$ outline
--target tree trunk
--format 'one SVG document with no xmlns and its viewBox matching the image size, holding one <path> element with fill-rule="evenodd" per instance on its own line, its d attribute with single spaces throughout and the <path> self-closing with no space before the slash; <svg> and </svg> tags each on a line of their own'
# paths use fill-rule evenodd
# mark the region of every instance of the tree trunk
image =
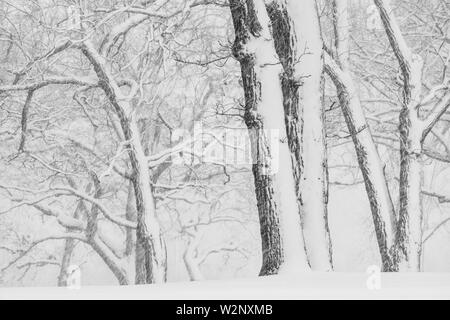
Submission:
<svg viewBox="0 0 450 320">
<path fill-rule="evenodd" d="M 305 255 L 303 237 L 300 224 L 299 205 L 295 190 L 294 171 L 288 144 L 275 135 L 281 133 L 281 138 L 287 136 L 283 107 L 283 99 L 280 80 L 281 69 L 276 60 L 276 53 L 269 29 L 269 20 L 262 0 L 247 1 L 243 0 L 231 0 L 230 4 L 236 35 L 236 39 L 233 49 L 234 56 L 240 61 L 246 101 L 245 114 L 245 121 L 249 130 L 252 146 L 253 164 L 253 170 L 260 222 L 263 254 L 263 263 L 261 275 L 265 275 L 277 273 L 294 273 L 307 269 L 307 263 Z"/>
<path fill-rule="evenodd" d="M 400 120 L 401 161 L 400 174 L 400 206 L 398 228 L 397 234 L 398 240 L 397 256 L 399 267 L 401 271 L 413 271 L 417 272 L 421 270 L 422 240 L 423 211 L 422 202 L 423 168 L 422 137 L 423 128 L 422 130 L 416 111 L 405 108 L 401 111 Z"/>
<path fill-rule="evenodd" d="M 401 271 L 420 271 L 421 265 L 420 261 L 422 249 L 422 229 L 423 213 L 422 209 L 423 141 L 426 136 L 424 123 L 419 117 L 419 110 L 421 102 L 422 86 L 423 60 L 418 56 L 414 56 L 403 35 L 397 21 L 389 4 L 386 0 L 373 0 L 378 9 L 390 44 L 394 54 L 398 60 L 403 79 L 403 104 L 399 119 L 400 151 L 401 162 L 400 167 L 400 206 L 397 230 L 396 261 Z"/>
<path fill-rule="evenodd" d="M 335 84 L 344 117 L 355 147 L 358 163 L 364 180 L 366 191 L 370 205 L 384 272 L 395 271 L 396 267 L 391 252 L 395 244 L 396 222 L 395 212 L 384 171 L 384 166 L 381 160 L 357 93 L 349 66 L 350 51 L 349 42 L 350 35 L 349 28 L 347 0 L 333 0 L 334 15 L 335 49 L 330 51 L 335 52 L 335 59 L 329 55 L 325 53 L 325 70 Z"/>
<path fill-rule="evenodd" d="M 205 280 L 205 279 L 202 272 L 201 271 L 197 261 L 191 256 L 186 252 L 183 256 L 183 259 L 191 281 L 201 281 Z"/>
<path fill-rule="evenodd" d="M 68 268 L 70 267 L 71 263 L 72 256 L 75 246 L 75 240 L 73 239 L 66 239 L 65 242 L 63 257 L 61 263 L 60 272 L 58 276 L 58 286 L 61 287 L 66 287 L 67 285 L 67 280 L 69 275 L 68 272 Z"/>
<path fill-rule="evenodd" d="M 336 86 L 342 110 L 355 147 L 358 163 L 363 177 L 367 195 L 369 201 L 383 267 L 382 269 L 387 272 L 397 270 L 391 254 L 391 250 L 395 244 L 396 224 L 395 213 L 384 172 L 384 169 L 369 127 L 364 115 L 359 98 L 350 75 L 340 70 L 338 65 L 333 62 L 331 57 L 327 57 L 326 70 Z"/>
<path fill-rule="evenodd" d="M 126 208 L 126 219 L 129 221 L 136 221 L 136 214 L 134 194 L 133 184 L 131 181 L 128 188 L 128 194 Z M 136 234 L 134 230 L 130 228 L 126 228 L 125 252 L 125 256 L 128 257 L 132 256 L 136 243 Z"/>
<path fill-rule="evenodd" d="M 198 233 L 194 235 L 193 234 L 191 239 L 189 239 L 189 243 L 187 245 L 186 250 L 183 255 L 183 260 L 185 264 L 189 277 L 191 281 L 199 281 L 206 280 L 200 268 L 200 262 L 198 259 L 198 251 L 197 253 L 199 243 L 202 238 Z M 197 229 L 196 232 L 200 232 Z"/>
<path fill-rule="evenodd" d="M 135 194 L 137 217 L 136 250 L 136 284 L 161 283 L 166 281 L 166 250 L 159 223 L 156 216 L 156 212 L 155 201 L 151 184 L 147 158 L 144 152 L 139 136 L 139 130 L 137 124 L 134 120 L 130 120 L 130 133 L 124 135 L 130 137 L 131 146 L 133 150 L 130 152 L 130 156 L 133 170 L 133 185 Z"/>
<path fill-rule="evenodd" d="M 124 99 L 120 89 L 113 77 L 108 70 L 107 64 L 104 58 L 102 58 L 89 42 L 85 41 L 81 48 L 83 53 L 92 64 L 99 79 L 99 84 L 106 95 L 120 122 L 124 137 L 129 147 L 129 154 L 132 171 L 132 180 L 135 196 L 137 216 L 136 245 L 136 268 L 136 284 L 155 283 L 161 283 L 166 281 L 166 250 L 159 223 L 156 214 L 155 201 L 150 179 L 150 173 L 148 162 L 140 136 L 140 131 L 136 119 L 132 115 L 130 98 Z"/>
<path fill-rule="evenodd" d="M 323 67 L 322 44 L 319 22 L 315 0 L 296 1 L 272 0 L 266 2 L 267 8 L 272 24 L 276 48 L 284 69 L 283 84 L 285 119 L 288 130 L 288 139 L 295 170 L 297 196 L 301 205 L 301 217 L 308 260 L 313 270 L 326 271 L 332 270 L 332 254 L 327 212 L 328 194 L 327 167 L 327 154 L 325 136 L 325 128 L 324 109 L 321 96 Z"/>
</svg>

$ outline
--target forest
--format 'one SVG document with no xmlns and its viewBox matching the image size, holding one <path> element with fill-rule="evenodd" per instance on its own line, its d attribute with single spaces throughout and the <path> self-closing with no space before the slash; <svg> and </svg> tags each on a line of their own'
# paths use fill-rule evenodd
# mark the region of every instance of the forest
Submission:
<svg viewBox="0 0 450 320">
<path fill-rule="evenodd" d="M 439 0 L 0 0 L 0 286 L 125 285 L 224 279 L 279 275 L 288 277 L 307 272 L 363 272 L 376 265 L 383 272 L 450 272 L 450 2 Z"/>
</svg>

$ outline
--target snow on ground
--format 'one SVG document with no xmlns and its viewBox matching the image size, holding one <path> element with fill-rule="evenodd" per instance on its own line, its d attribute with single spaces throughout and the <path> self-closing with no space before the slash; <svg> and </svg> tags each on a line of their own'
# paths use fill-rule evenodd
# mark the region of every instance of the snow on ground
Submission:
<svg viewBox="0 0 450 320">
<path fill-rule="evenodd" d="M 226 281 L 211 281 L 192 283 L 182 283 L 159 285 L 153 285 L 134 287 L 84 287 L 80 289 L 54 288 L 0 288 L 0 299 L 152 299 L 159 300 L 210 299 L 214 300 L 237 299 L 275 300 L 280 299 L 450 299 L 450 274 L 385 274 L 379 275 L 375 274 L 309 273 L 295 277 L 275 277 Z"/>
</svg>

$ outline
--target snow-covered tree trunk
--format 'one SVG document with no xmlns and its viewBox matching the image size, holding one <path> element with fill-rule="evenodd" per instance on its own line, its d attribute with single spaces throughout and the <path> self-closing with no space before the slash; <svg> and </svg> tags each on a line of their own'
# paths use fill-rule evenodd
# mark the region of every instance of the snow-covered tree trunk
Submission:
<svg viewBox="0 0 450 320">
<path fill-rule="evenodd" d="M 422 154 L 422 139 L 423 131 L 418 108 L 420 103 L 421 89 L 422 64 L 417 60 L 413 59 L 413 55 L 402 34 L 389 3 L 384 0 L 374 0 L 375 4 L 379 10 L 381 19 L 393 51 L 399 63 L 403 80 L 403 102 L 399 122 L 400 148 L 400 205 L 397 232 L 397 240 L 396 257 L 400 270 L 420 271 L 420 259 L 422 248 L 422 224 L 423 216 L 421 198 L 423 164 L 421 160 Z"/>
<path fill-rule="evenodd" d="M 263 0 L 231 0 L 230 4 L 236 36 L 236 40 L 233 49 L 234 56 L 240 61 L 246 101 L 245 121 L 249 130 L 252 145 L 253 163 L 253 169 L 260 221 L 263 252 L 263 264 L 261 275 L 280 273 L 295 273 L 308 268 L 300 221 L 299 206 L 294 178 L 294 171 L 291 160 L 291 155 L 286 137 L 287 133 L 283 109 L 283 96 L 281 86 L 280 76 L 282 69 L 276 58 L 276 52 L 269 28 L 269 21 Z M 272 138 L 279 133 L 279 137 Z"/>
<path fill-rule="evenodd" d="M 403 101 L 399 121 L 400 151 L 400 204 L 397 234 L 396 259 L 401 271 L 420 271 L 421 267 L 423 224 L 422 194 L 424 166 L 423 162 L 423 144 L 427 136 L 450 106 L 449 83 L 447 76 L 443 84 L 431 90 L 428 96 L 423 97 L 423 82 L 424 62 L 421 56 L 414 54 L 404 38 L 389 2 L 385 0 L 374 0 L 377 7 L 393 52 L 399 63 L 403 85 Z M 424 120 L 420 116 L 422 108 L 430 107 L 431 102 L 438 101 L 431 107 L 431 111 Z"/>
<path fill-rule="evenodd" d="M 99 79 L 99 84 L 109 100 L 120 122 L 124 137 L 129 148 L 129 154 L 132 171 L 132 179 L 135 196 L 137 217 L 136 258 L 136 281 L 137 284 L 151 283 L 161 283 L 166 281 L 166 250 L 159 223 L 156 214 L 155 201 L 150 179 L 150 173 L 147 155 L 145 154 L 140 135 L 139 127 L 131 106 L 130 96 L 125 97 L 121 91 L 117 83 L 109 71 L 105 60 L 96 50 L 89 41 L 85 41 L 80 49 L 92 64 Z M 131 97 L 135 88 L 131 88 Z"/>
<path fill-rule="evenodd" d="M 400 172 L 400 206 L 398 230 L 398 248 L 397 257 L 400 270 L 407 271 L 420 271 L 421 265 L 420 261 L 422 253 L 422 228 L 423 218 L 422 197 L 423 175 L 422 131 L 416 110 L 408 108 L 403 108 L 400 118 L 401 167 Z"/>
<path fill-rule="evenodd" d="M 400 146 L 400 204 L 397 234 L 398 241 L 397 246 L 397 259 L 400 270 L 405 271 L 420 271 L 421 267 L 423 224 L 422 190 L 423 184 L 424 162 L 423 146 L 424 136 L 424 123 L 419 117 L 419 109 L 421 99 L 422 77 L 422 69 L 423 65 L 420 59 L 416 60 L 411 55 L 411 59 L 406 62 L 404 74 L 408 82 L 404 88 L 404 101 L 400 115 L 399 124 Z M 405 74 L 406 70 L 410 70 L 408 75 Z"/>
<path fill-rule="evenodd" d="M 301 218 L 308 260 L 313 270 L 328 271 L 333 269 L 332 260 L 331 240 L 328 225 L 328 213 L 327 209 L 328 197 L 327 164 L 327 154 L 325 136 L 325 128 L 324 109 L 321 96 L 323 68 L 322 41 L 319 20 L 315 1 L 311 0 L 301 1 L 267 0 L 266 5 L 272 24 L 276 48 L 278 54 L 284 68 L 283 79 L 284 106 L 288 135 L 288 139 L 294 163 L 297 192 L 297 196 L 301 204 Z"/>
<path fill-rule="evenodd" d="M 371 209 L 378 244 L 384 271 L 394 271 L 396 267 L 391 255 L 391 251 L 395 244 L 396 222 L 395 212 L 384 171 L 384 166 L 381 160 L 357 92 L 349 66 L 350 65 L 349 28 L 347 0 L 334 0 L 334 14 L 335 48 L 330 52 L 335 52 L 335 59 L 329 54 L 325 53 L 325 70 L 337 88 L 338 96 L 343 114 L 354 144 L 358 162 L 364 181 Z"/>
<path fill-rule="evenodd" d="M 75 240 L 73 239 L 67 239 L 65 240 L 63 256 L 61 262 L 60 272 L 58 276 L 58 286 L 61 287 L 66 287 L 67 285 L 68 275 L 69 277 L 68 271 L 71 264 L 71 261 L 73 253 L 75 246 Z"/>
<path fill-rule="evenodd" d="M 371 209 L 379 249 L 384 271 L 394 271 L 396 268 L 391 254 L 391 250 L 395 243 L 396 224 L 395 217 L 395 213 L 384 172 L 384 168 L 367 122 L 357 93 L 350 75 L 342 70 L 335 62 L 331 56 L 326 56 L 326 70 L 329 75 L 335 84 L 337 89 L 342 110 L 355 147 L 358 163 L 363 177 L 366 190 Z"/>
<path fill-rule="evenodd" d="M 153 196 L 153 191 L 151 186 L 150 175 L 147 158 L 144 152 L 139 136 L 139 130 L 136 122 L 131 120 L 129 133 L 124 134 L 126 137 L 130 137 L 130 144 L 132 149 L 130 155 L 133 171 L 133 185 L 135 192 L 137 219 L 136 252 L 136 284 L 155 283 L 161 283 L 166 281 L 166 250 L 164 241 L 156 214 L 155 200 Z"/>
</svg>

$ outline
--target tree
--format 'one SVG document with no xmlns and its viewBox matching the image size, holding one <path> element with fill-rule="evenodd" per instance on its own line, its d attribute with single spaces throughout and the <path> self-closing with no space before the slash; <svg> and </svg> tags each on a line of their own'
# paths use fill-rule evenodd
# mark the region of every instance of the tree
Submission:
<svg viewBox="0 0 450 320">
<path fill-rule="evenodd" d="M 283 142 L 284 138 L 287 133 L 283 108 L 283 99 L 280 81 L 281 68 L 277 65 L 275 47 L 269 29 L 269 20 L 262 0 L 248 1 L 230 1 L 236 38 L 233 48 L 233 54 L 240 61 L 246 101 L 245 112 L 245 121 L 248 128 L 252 145 L 253 167 L 261 227 L 261 236 L 263 244 L 263 264 L 261 275 L 277 273 L 295 273 L 307 267 L 299 211 L 299 202 L 295 191 L 294 172 L 294 166 L 290 159 L 291 155 L 287 142 Z M 274 165 L 273 161 L 277 161 L 274 154 L 275 150 L 271 146 L 268 134 L 274 134 L 275 130 L 280 131 L 280 137 L 275 139 L 275 148 L 279 148 L 279 163 Z"/>
<path fill-rule="evenodd" d="M 320 25 L 315 1 L 267 1 L 267 9 L 272 22 L 276 49 L 284 70 L 283 79 L 284 108 L 289 141 L 295 172 L 297 196 L 301 205 L 300 212 L 307 254 L 309 263 L 314 270 L 328 271 L 332 270 L 332 257 L 331 242 L 328 224 L 328 214 L 327 205 L 328 201 L 327 156 L 325 134 L 324 104 L 322 100 L 322 75 L 323 69 L 322 40 L 320 30 Z"/>
<path fill-rule="evenodd" d="M 364 179 L 366 190 L 370 204 L 384 271 L 393 271 L 395 267 L 391 254 L 391 250 L 395 242 L 396 217 L 392 200 L 384 172 L 384 167 L 382 163 L 363 109 L 355 87 L 349 67 L 350 61 L 349 32 L 348 9 L 346 0 L 335 0 L 333 3 L 334 7 L 333 28 L 335 32 L 335 46 L 325 53 L 325 70 L 336 86 L 342 111 L 356 150 L 359 166 Z"/>
<path fill-rule="evenodd" d="M 428 90 L 424 97 L 423 84 L 423 77 L 424 59 L 418 55 L 413 54 L 404 37 L 387 1 L 374 0 L 374 4 L 378 7 L 383 24 L 392 49 L 399 63 L 403 81 L 403 96 L 402 109 L 400 113 L 399 125 L 401 162 L 400 175 L 400 205 L 397 235 L 398 239 L 396 256 L 401 269 L 419 271 L 421 267 L 423 214 L 422 207 L 423 161 L 423 144 L 430 133 L 450 106 L 449 79 L 446 75 L 442 83 Z M 422 110 L 429 110 L 425 117 L 421 117 Z"/>
</svg>

